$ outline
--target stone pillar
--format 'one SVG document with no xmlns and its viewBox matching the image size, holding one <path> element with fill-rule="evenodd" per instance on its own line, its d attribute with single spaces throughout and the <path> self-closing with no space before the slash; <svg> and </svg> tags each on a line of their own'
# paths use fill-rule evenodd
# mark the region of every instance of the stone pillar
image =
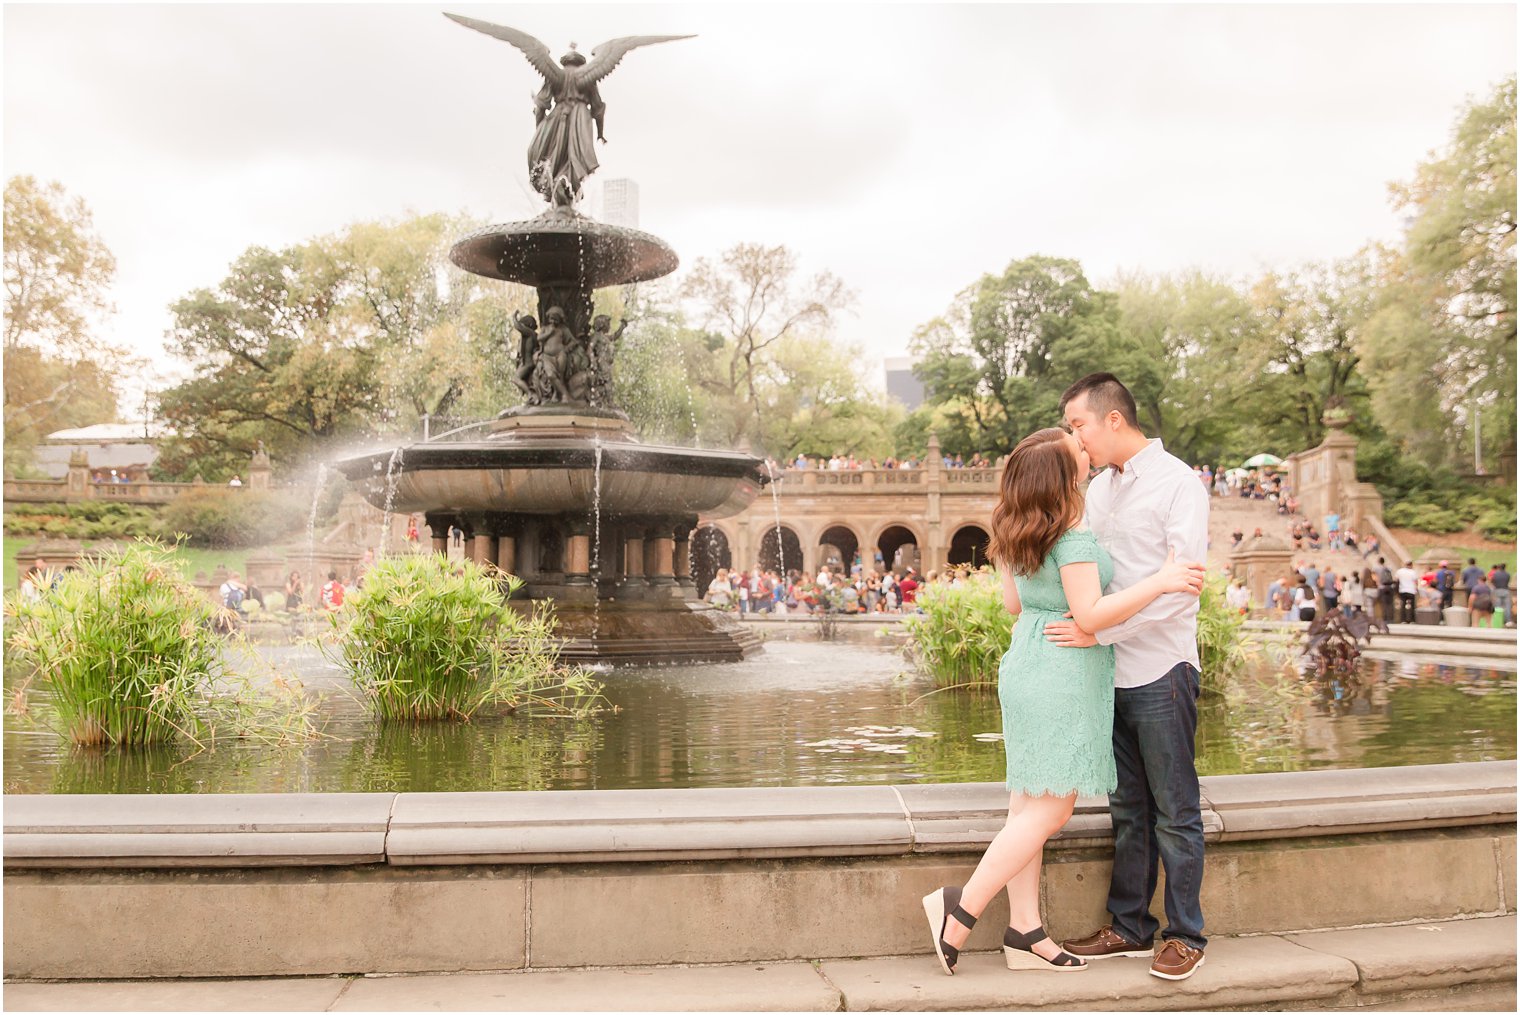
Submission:
<svg viewBox="0 0 1520 1015">
<path fill-rule="evenodd" d="M 673 529 L 672 556 L 673 574 L 676 584 L 684 588 L 691 588 L 694 584 L 691 574 L 691 568 L 689 538 L 692 527 L 682 524 Z"/>
<path fill-rule="evenodd" d="M 733 518 L 733 524 L 734 534 L 730 541 L 731 569 L 742 571 L 748 569 L 752 554 L 752 544 L 749 521 L 742 518 Z"/>
<path fill-rule="evenodd" d="M 642 580 L 644 573 L 644 540 L 640 534 L 625 538 L 624 575 L 631 580 L 636 579 Z"/>
<path fill-rule="evenodd" d="M 496 563 L 501 570 L 513 575 L 517 575 L 516 546 L 515 536 L 503 534 L 497 537 L 497 552 Z"/>
<path fill-rule="evenodd" d="M 266 490 L 270 488 L 272 467 L 270 460 L 261 441 L 258 448 L 251 457 L 248 475 L 248 488 Z"/>
<path fill-rule="evenodd" d="M 451 517 L 433 513 L 424 514 L 424 521 L 430 532 L 430 541 L 433 552 L 443 556 L 447 556 L 449 531 L 452 521 Z"/>
<path fill-rule="evenodd" d="M 1267 590 L 1271 583 L 1290 574 L 1293 553 L 1290 547 L 1273 537 L 1263 536 L 1247 540 L 1231 553 L 1230 562 L 1232 577 L 1243 580 L 1250 593 L 1253 607 L 1257 609 L 1270 609 L 1267 599 Z"/>
<path fill-rule="evenodd" d="M 70 455 L 66 480 L 66 496 L 70 499 L 82 499 L 94 497 L 96 492 L 90 477 L 90 470 L 87 452 L 81 448 L 72 451 Z"/>
<path fill-rule="evenodd" d="M 674 541 L 669 526 L 660 526 L 646 531 L 644 559 L 644 569 L 648 583 L 652 586 L 672 586 L 676 584 L 674 574 Z"/>
<path fill-rule="evenodd" d="M 639 529 L 630 527 L 619 533 L 624 543 L 621 558 L 621 575 L 616 583 L 617 595 L 628 598 L 641 598 L 648 587 L 644 578 L 644 540 Z"/>
<path fill-rule="evenodd" d="M 574 530 L 568 538 L 565 552 L 566 558 L 565 563 L 566 583 L 570 585 L 591 585 L 590 571 L 591 535 L 583 526 Z"/>
<path fill-rule="evenodd" d="M 495 563 L 497 559 L 497 537 L 484 533 L 478 526 L 468 548 L 469 556 L 477 564 Z"/>
<path fill-rule="evenodd" d="M 943 464 L 941 448 L 936 434 L 930 433 L 926 455 L 926 492 L 928 504 L 924 520 L 925 536 L 924 545 L 916 547 L 918 558 L 918 570 L 922 579 L 928 571 L 944 568 L 947 558 L 947 549 L 945 535 L 941 530 L 941 496 Z"/>
</svg>

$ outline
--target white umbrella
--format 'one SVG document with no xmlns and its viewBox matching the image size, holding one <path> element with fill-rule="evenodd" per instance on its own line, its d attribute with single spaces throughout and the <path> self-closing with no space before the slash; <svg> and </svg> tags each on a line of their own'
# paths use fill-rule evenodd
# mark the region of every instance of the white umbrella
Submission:
<svg viewBox="0 0 1520 1015">
<path fill-rule="evenodd" d="M 1249 468 L 1255 468 L 1263 466 L 1275 466 L 1282 463 L 1283 459 L 1269 453 L 1258 453 L 1245 461 L 1242 467 Z"/>
</svg>

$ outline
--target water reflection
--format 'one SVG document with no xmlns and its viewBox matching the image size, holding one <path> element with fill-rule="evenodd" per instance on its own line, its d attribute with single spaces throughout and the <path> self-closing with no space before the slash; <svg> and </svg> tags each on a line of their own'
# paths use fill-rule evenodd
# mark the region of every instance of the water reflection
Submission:
<svg viewBox="0 0 1520 1015">
<path fill-rule="evenodd" d="M 295 671 L 314 692 L 326 693 L 327 739 L 287 748 L 240 744 L 203 751 L 180 747 L 111 751 L 73 749 L 8 717 L 4 740 L 6 793 L 444 791 L 1000 781 L 1004 771 L 997 702 L 991 695 L 937 692 L 895 655 L 875 648 L 779 642 L 744 663 L 615 672 L 607 676 L 607 696 L 623 710 L 583 721 L 484 716 L 471 723 L 381 726 L 343 692 L 342 676 L 309 647 L 260 648 L 259 655 L 275 670 Z M 1366 660 L 1355 678 L 1322 681 L 1265 664 L 1238 680 L 1224 697 L 1205 699 L 1200 708 L 1199 769 L 1208 774 L 1506 759 L 1516 757 L 1516 699 L 1513 673 L 1408 661 Z"/>
</svg>

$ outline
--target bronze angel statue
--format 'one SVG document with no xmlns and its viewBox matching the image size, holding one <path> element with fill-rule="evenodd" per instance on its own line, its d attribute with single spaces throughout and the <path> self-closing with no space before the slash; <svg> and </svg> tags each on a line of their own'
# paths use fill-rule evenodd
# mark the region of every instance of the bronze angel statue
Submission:
<svg viewBox="0 0 1520 1015">
<path fill-rule="evenodd" d="M 557 66 L 546 45 L 525 32 L 453 14 L 446 14 L 453 21 L 518 47 L 545 81 L 534 99 L 536 131 L 528 151 L 529 176 L 535 190 L 557 206 L 569 206 L 578 197 L 582 183 L 599 165 L 593 146 L 593 123 L 596 139 L 605 143 L 604 128 L 605 107 L 596 84 L 608 75 L 629 51 L 642 46 L 694 37 L 690 36 L 636 36 L 613 39 L 594 48 L 591 62 L 572 45 Z"/>
</svg>

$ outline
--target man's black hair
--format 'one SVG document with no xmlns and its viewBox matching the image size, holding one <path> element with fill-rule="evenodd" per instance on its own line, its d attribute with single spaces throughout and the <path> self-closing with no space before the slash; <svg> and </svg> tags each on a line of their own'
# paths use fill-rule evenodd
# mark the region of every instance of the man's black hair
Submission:
<svg viewBox="0 0 1520 1015">
<path fill-rule="evenodd" d="M 1067 404 L 1080 395 L 1086 394 L 1088 406 L 1098 418 L 1106 418 L 1111 411 L 1118 411 L 1131 428 L 1139 430 L 1138 412 L 1135 400 L 1125 385 L 1113 373 L 1092 373 L 1080 379 L 1067 388 L 1060 400 L 1059 409 L 1063 414 Z"/>
</svg>

